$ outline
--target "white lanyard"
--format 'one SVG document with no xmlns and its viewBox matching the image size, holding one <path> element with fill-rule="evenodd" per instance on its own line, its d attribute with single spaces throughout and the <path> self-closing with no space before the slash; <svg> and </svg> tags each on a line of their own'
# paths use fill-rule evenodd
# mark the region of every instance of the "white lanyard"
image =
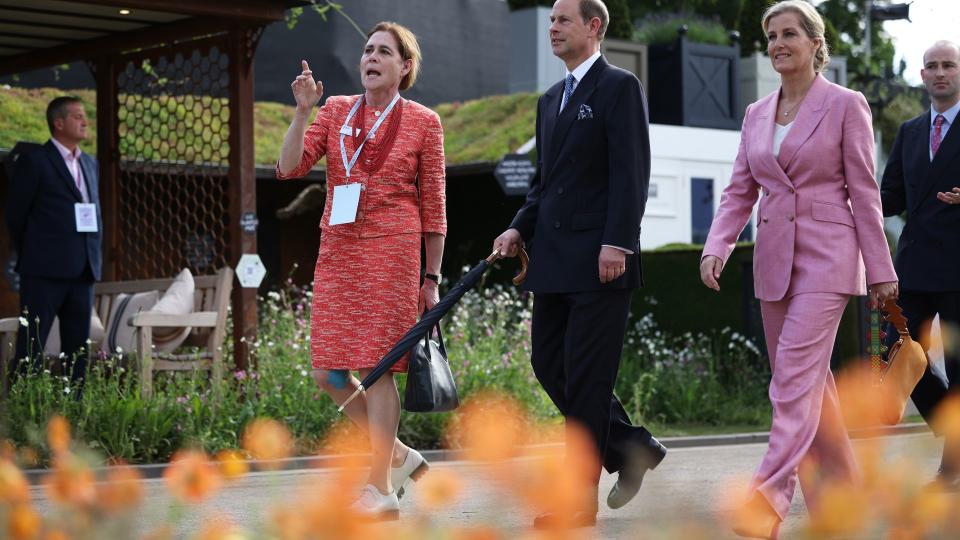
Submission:
<svg viewBox="0 0 960 540">
<path fill-rule="evenodd" d="M 350 122 L 358 109 L 361 103 L 365 99 L 363 95 L 358 99 L 350 111 L 340 131 L 340 143 L 341 155 L 346 174 L 346 177 L 350 178 L 350 173 L 358 158 L 365 143 L 373 136 L 399 99 L 400 96 L 398 92 L 388 106 L 376 121 L 359 146 L 357 147 L 353 156 L 348 163 L 347 154 L 344 143 L 344 139 L 347 133 L 351 132 Z"/>
</svg>

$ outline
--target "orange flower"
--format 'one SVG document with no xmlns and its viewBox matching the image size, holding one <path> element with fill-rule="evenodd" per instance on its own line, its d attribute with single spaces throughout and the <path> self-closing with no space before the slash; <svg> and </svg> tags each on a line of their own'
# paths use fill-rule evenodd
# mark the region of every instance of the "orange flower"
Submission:
<svg viewBox="0 0 960 540">
<path fill-rule="evenodd" d="M 7 527 L 9 537 L 13 540 L 24 540 L 33 539 L 37 537 L 40 531 L 41 525 L 41 521 L 40 517 L 33 509 L 26 505 L 16 505 L 10 513 Z"/>
<path fill-rule="evenodd" d="M 244 531 L 227 521 L 220 519 L 215 519 L 202 528 L 198 535 L 198 540 L 244 540 L 248 538 Z"/>
<path fill-rule="evenodd" d="M 49 531 L 43 536 L 44 540 L 70 540 L 70 536 L 66 533 L 60 530 L 55 530 Z"/>
<path fill-rule="evenodd" d="M 280 540 L 300 540 L 308 537 L 309 527 L 306 517 L 301 509 L 281 507 L 277 507 L 269 517 L 269 530 Z"/>
<path fill-rule="evenodd" d="M 466 450 L 467 459 L 477 461 L 502 461 L 515 456 L 522 441 L 525 428 L 525 414 L 520 406 L 511 399 L 491 393 L 480 393 L 469 400 L 458 412 L 449 431 L 453 446 L 463 446 Z"/>
<path fill-rule="evenodd" d="M 70 425 L 64 417 L 57 415 L 51 418 L 47 425 L 47 438 L 50 449 L 55 453 L 62 453 L 68 451 L 70 446 L 71 436 Z"/>
<path fill-rule="evenodd" d="M 181 450 L 175 454 L 164 474 L 164 478 L 169 490 L 174 496 L 182 501 L 191 502 L 199 502 L 205 499 L 220 487 L 221 477 L 217 469 L 210 461 L 205 452 L 198 450 Z"/>
<path fill-rule="evenodd" d="M 50 498 L 55 502 L 75 506 L 85 506 L 90 505 L 95 501 L 96 493 L 94 473 L 88 465 L 73 455 L 65 453 L 54 461 L 53 473 L 45 478 L 46 489 Z"/>
<path fill-rule="evenodd" d="M 220 471 L 226 480 L 231 480 L 244 476 L 249 471 L 249 467 L 247 463 L 240 452 L 233 450 L 222 450 L 217 454 L 215 458 L 218 463 Z"/>
<path fill-rule="evenodd" d="M 143 498 L 142 475 L 135 469 L 122 464 L 111 466 L 106 475 L 106 482 L 99 485 L 97 491 L 99 507 L 109 513 L 119 513 L 137 507 Z"/>
<path fill-rule="evenodd" d="M 23 503 L 27 502 L 30 498 L 29 484 L 23 474 L 11 461 L 4 459 L 0 459 L 0 503 L 12 504 Z"/>
<path fill-rule="evenodd" d="M 454 540 L 500 540 L 504 538 L 503 533 L 494 528 L 487 526 L 480 526 L 482 527 L 466 529 L 452 531 L 451 538 Z"/>
<path fill-rule="evenodd" d="M 289 457 L 293 450 L 293 439 L 288 429 L 281 423 L 268 418 L 260 418 L 251 422 L 245 429 L 242 440 L 242 447 L 257 460 L 270 461 L 282 459 Z M 276 468 L 278 464 L 267 463 L 260 465 L 266 468 Z"/>
<path fill-rule="evenodd" d="M 446 506 L 452 503 L 457 498 L 461 491 L 461 486 L 456 476 L 448 470 L 440 469 L 441 470 L 434 469 L 431 473 L 425 476 L 417 485 L 417 501 L 422 504 L 425 508 L 432 510 L 438 509 Z"/>
</svg>

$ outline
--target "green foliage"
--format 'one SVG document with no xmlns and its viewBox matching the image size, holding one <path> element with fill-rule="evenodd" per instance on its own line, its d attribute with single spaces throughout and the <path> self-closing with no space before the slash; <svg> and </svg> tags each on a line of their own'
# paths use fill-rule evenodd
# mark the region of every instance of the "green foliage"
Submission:
<svg viewBox="0 0 960 540">
<path fill-rule="evenodd" d="M 631 19 L 629 9 L 626 0 L 607 0 L 606 3 L 610 17 L 608 28 L 606 32 L 606 37 L 621 39 L 631 39 L 633 35 L 634 29 Z"/>
<path fill-rule="evenodd" d="M 68 379 L 47 372 L 18 378 L 0 410 L 0 439 L 8 438 L 16 445 L 33 447 L 44 461 L 50 456 L 42 432 L 53 415 L 62 415 L 71 423 L 76 439 L 107 459 L 121 459 L 133 463 L 167 461 L 175 450 L 188 445 L 211 452 L 238 447 L 245 424 L 260 416 L 283 421 L 296 437 L 298 454 L 312 455 L 335 422 L 344 421 L 331 400 L 320 392 L 311 376 L 309 342 L 311 291 L 287 283 L 285 288 L 260 299 L 260 339 L 249 344 L 258 369 L 251 371 L 231 370 L 223 381 L 210 381 L 206 372 L 157 374 L 152 398 L 142 398 L 130 358 L 102 356 L 92 363 L 82 401 L 74 399 L 76 390 Z M 770 419 L 765 394 L 767 366 L 752 343 L 728 331 L 673 336 L 657 327 L 648 314 L 629 326 L 617 390 L 628 411 L 647 421 L 703 425 L 744 424 L 760 428 Z M 513 287 L 482 285 L 466 294 L 444 321 L 445 341 L 462 399 L 488 389 L 502 392 L 517 400 L 534 420 L 550 423 L 559 421 L 559 413 L 538 384 L 529 365 L 532 298 Z M 402 413 L 399 437 L 421 449 L 442 446 L 451 414 L 414 414 Z M 402 396 L 405 377 L 397 377 Z"/>
<path fill-rule="evenodd" d="M 519 147 L 533 136 L 538 94 L 528 93 L 489 97 L 471 101 L 442 104 L 435 107 L 445 128 L 445 150 L 448 165 L 480 161 L 494 161 Z M 185 96 L 161 96 L 153 97 L 129 96 L 136 114 L 120 114 L 121 145 L 125 156 L 149 158 L 169 150 L 170 145 L 181 145 L 185 155 L 193 151 L 193 141 L 217 137 L 226 149 L 227 129 L 225 116 L 215 115 L 213 111 L 222 111 L 226 102 L 207 97 Z M 10 149 L 18 141 L 42 142 L 50 137 L 44 118 L 47 103 L 55 97 L 75 93 L 82 99 L 90 121 L 90 138 L 82 145 L 85 152 L 96 155 L 96 94 L 90 90 L 63 91 L 51 88 L 33 89 L 9 88 L 0 90 L 0 118 L 5 119 L 0 126 L 0 148 Z M 256 102 L 254 106 L 254 131 L 255 163 L 271 164 L 276 161 L 285 134 L 294 114 L 294 106 L 268 102 Z M 151 126 L 152 139 L 142 137 L 145 124 Z M 170 127 L 182 126 L 180 132 Z"/>
<path fill-rule="evenodd" d="M 763 15 L 769 6 L 773 4 L 777 0 L 744 0 L 743 7 L 737 25 L 737 29 L 740 33 L 741 52 L 743 56 L 748 56 L 757 51 L 765 52 L 767 40 L 761 25 Z"/>
<path fill-rule="evenodd" d="M 434 108 L 440 116 L 444 129 L 445 142 L 444 147 L 448 164 L 453 164 L 499 160 L 506 153 L 512 152 L 525 143 L 534 135 L 537 95 L 532 93 L 521 93 L 439 105 Z"/>
<path fill-rule="evenodd" d="M 762 427 L 768 425 L 770 416 L 767 388 L 770 376 L 768 365 L 753 342 L 728 328 L 703 334 L 670 335 L 659 330 L 652 317 L 648 314 L 638 319 L 628 330 L 622 365 L 618 378 L 617 392 L 636 423 L 654 422 L 661 424 L 744 424 Z"/>
<path fill-rule="evenodd" d="M 858 3 L 847 0 L 825 0 L 816 6 L 825 19 L 832 23 L 840 38 L 836 42 L 832 54 L 846 56 L 848 71 L 853 86 L 864 83 L 871 75 L 901 75 L 894 63 L 894 46 L 890 37 L 884 32 L 880 21 L 874 21 L 870 23 L 872 54 L 868 65 L 863 51 L 864 19 L 862 3 Z"/>
<path fill-rule="evenodd" d="M 687 37 L 690 42 L 723 45 L 730 45 L 729 34 L 719 22 L 708 20 L 696 15 L 663 14 L 661 15 L 651 15 L 640 21 L 635 36 L 636 40 L 649 45 L 674 43 L 678 37 L 678 28 L 685 24 L 688 28 Z"/>
</svg>

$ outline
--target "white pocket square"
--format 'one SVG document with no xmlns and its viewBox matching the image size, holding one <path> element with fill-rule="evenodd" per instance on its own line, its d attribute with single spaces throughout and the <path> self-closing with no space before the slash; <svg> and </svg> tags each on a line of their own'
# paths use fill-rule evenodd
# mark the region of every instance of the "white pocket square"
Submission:
<svg viewBox="0 0 960 540">
<path fill-rule="evenodd" d="M 590 106 L 585 104 L 581 104 L 579 110 L 577 119 L 580 120 L 584 119 L 593 118 L 592 110 Z"/>
</svg>

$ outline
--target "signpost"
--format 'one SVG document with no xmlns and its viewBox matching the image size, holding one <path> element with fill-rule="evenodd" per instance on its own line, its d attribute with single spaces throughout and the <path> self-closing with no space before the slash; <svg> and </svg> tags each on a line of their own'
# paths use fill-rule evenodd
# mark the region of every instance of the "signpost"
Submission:
<svg viewBox="0 0 960 540">
<path fill-rule="evenodd" d="M 535 164 L 531 163 L 529 156 L 522 154 L 506 154 L 497 165 L 493 172 L 506 196 L 522 196 L 526 195 L 529 189 L 531 181 L 536 173 L 536 168 Z"/>
</svg>

